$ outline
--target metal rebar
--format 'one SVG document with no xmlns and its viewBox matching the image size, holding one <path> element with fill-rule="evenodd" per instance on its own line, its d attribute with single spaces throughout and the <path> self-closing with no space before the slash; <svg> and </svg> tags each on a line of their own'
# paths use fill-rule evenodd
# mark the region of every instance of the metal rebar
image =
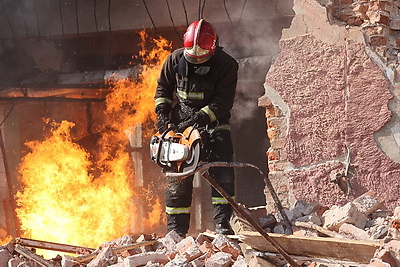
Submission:
<svg viewBox="0 0 400 267">
<path fill-rule="evenodd" d="M 219 193 L 223 196 L 236 211 L 238 213 L 242 216 L 261 234 L 278 252 L 278 253 L 282 255 L 289 264 L 294 267 L 301 267 L 296 261 L 292 259 L 286 251 L 271 237 L 265 231 L 253 218 L 252 216 L 248 214 L 245 210 L 236 203 L 231 196 L 225 192 L 221 186 L 212 178 L 208 172 L 203 172 L 202 177 L 206 179 L 215 189 Z"/>
</svg>

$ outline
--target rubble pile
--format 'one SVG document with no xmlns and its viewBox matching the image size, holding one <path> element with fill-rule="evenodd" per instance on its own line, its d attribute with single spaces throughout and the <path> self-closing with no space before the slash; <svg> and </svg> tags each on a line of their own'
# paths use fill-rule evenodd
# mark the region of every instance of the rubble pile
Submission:
<svg viewBox="0 0 400 267">
<path fill-rule="evenodd" d="M 370 191 L 349 202 L 341 206 L 333 206 L 329 208 L 315 202 L 308 203 L 302 200 L 298 200 L 294 205 L 292 209 L 284 210 L 291 223 L 293 231 L 293 236 L 314 237 L 330 237 L 339 239 L 363 241 L 378 241 L 382 243 L 371 259 L 370 264 L 361 266 L 400 266 L 400 206 L 393 211 L 380 209 L 384 206 L 384 200 L 371 191 Z M 250 209 L 253 216 L 258 216 L 261 225 L 267 232 L 287 235 L 291 232 L 284 223 L 280 215 L 276 215 L 276 221 L 272 220 L 270 214 L 260 218 L 260 212 L 256 213 Z M 241 232 L 251 230 L 248 226 L 242 224 L 241 229 L 235 228 L 235 232 Z M 256 255 L 257 251 L 253 251 L 249 253 Z M 336 264 L 330 266 L 344 266 Z M 329 263 L 322 266 L 329 266 Z"/>
<path fill-rule="evenodd" d="M 388 266 L 400 266 L 400 207 L 396 208 L 393 212 L 382 208 L 385 202 L 371 191 L 341 206 L 326 207 L 316 202 L 297 201 L 292 209 L 286 209 L 285 213 L 290 221 L 293 234 L 279 214 L 269 214 L 264 207 L 246 209 L 252 217 L 258 221 L 260 226 L 267 232 L 302 266 L 336 266 L 369 266 L 373 267 Z M 16 267 L 21 266 L 44 266 L 71 267 L 80 266 L 97 267 L 109 266 L 120 267 L 143 266 L 223 267 L 228 266 L 238 267 L 251 266 L 287 266 L 286 261 L 274 250 L 263 250 L 248 241 L 253 237 L 247 233 L 258 234 L 247 221 L 235 214 L 231 222 L 236 235 L 217 235 L 210 231 L 202 232 L 196 237 L 190 236 L 183 238 L 173 231 L 162 237 L 153 235 L 125 236 L 115 240 L 106 242 L 94 249 L 21 238 L 16 238 L 4 246 L 0 246 L 0 266 Z M 288 251 L 290 244 L 296 243 L 300 239 L 301 245 L 294 245 L 297 249 L 308 242 L 315 242 L 314 250 L 329 250 L 334 249 L 329 242 L 319 243 L 331 239 L 337 242 L 336 259 L 329 258 L 323 259 L 304 254 Z M 36 248 L 55 250 L 61 252 L 70 252 L 49 260 L 36 254 Z M 348 253 L 354 255 L 354 259 L 361 261 L 341 261 L 346 258 L 347 250 L 353 250 Z M 355 245 L 369 246 L 366 254 L 364 249 L 356 252 Z M 287 243 L 282 242 L 284 238 L 289 239 Z"/>
<path fill-rule="evenodd" d="M 93 252 L 87 251 L 86 254 L 75 257 L 67 254 L 48 260 L 36 254 L 35 250 L 31 250 L 20 245 L 12 241 L 5 246 L 0 247 L 0 266 L 7 266 L 11 267 L 22 266 L 59 266 L 63 267 L 82 266 L 95 267 L 112 266 L 116 267 L 147 266 L 163 266 L 167 267 L 182 266 L 202 266 L 217 267 L 226 266 L 243 267 L 247 265 L 237 242 L 223 235 L 216 235 L 210 232 L 201 233 L 195 238 L 191 236 L 183 238 L 173 231 L 171 231 L 163 237 L 141 235 L 138 239 L 131 236 L 125 236 L 110 242 L 106 242 Z M 24 248 L 25 253 L 22 253 L 22 248 Z"/>
</svg>

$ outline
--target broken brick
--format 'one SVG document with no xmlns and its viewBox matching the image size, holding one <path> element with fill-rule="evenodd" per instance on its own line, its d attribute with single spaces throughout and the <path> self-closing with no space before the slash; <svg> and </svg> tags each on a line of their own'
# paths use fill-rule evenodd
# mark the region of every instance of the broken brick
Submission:
<svg viewBox="0 0 400 267">
<path fill-rule="evenodd" d="M 389 23 L 389 16 L 381 13 L 379 12 L 371 12 L 369 15 L 367 11 L 367 15 L 368 15 L 371 22 L 373 23 L 377 23 L 385 25 L 388 25 Z"/>
<path fill-rule="evenodd" d="M 219 249 L 224 246 L 228 243 L 230 242 L 226 236 L 225 235 L 221 235 L 219 233 L 214 239 L 212 242 L 212 245 L 216 247 L 218 249 Z"/>
<path fill-rule="evenodd" d="M 353 200 L 352 203 L 356 206 L 358 210 L 367 216 L 371 214 L 380 208 L 384 205 L 384 199 L 376 195 L 376 193 L 372 191 L 369 191 Z"/>
<path fill-rule="evenodd" d="M 175 244 L 179 243 L 183 238 L 175 231 L 171 231 L 167 233 L 165 237 L 166 238 L 167 238 L 175 242 Z"/>
<path fill-rule="evenodd" d="M 390 267 L 391 266 L 398 266 L 395 259 L 391 254 L 390 249 L 389 249 L 385 247 L 379 250 L 375 253 L 374 258 L 378 259 L 385 263 L 388 263 Z"/>
<path fill-rule="evenodd" d="M 68 255 L 62 255 L 61 264 L 62 267 L 72 267 L 77 264 L 77 263 L 72 256 Z"/>
<path fill-rule="evenodd" d="M 275 150 L 271 148 L 270 147 L 266 153 L 268 161 L 272 161 L 281 159 L 280 158 L 280 155 L 279 150 Z"/>
<path fill-rule="evenodd" d="M 201 245 L 205 242 L 208 241 L 206 242 L 211 242 L 210 238 L 209 238 L 205 235 L 201 233 L 196 237 L 196 239 L 195 240 L 197 244 Z"/>
<path fill-rule="evenodd" d="M 193 249 L 191 248 L 196 247 L 196 244 L 194 238 L 192 236 L 188 236 L 180 241 L 180 242 L 176 244 L 176 247 L 179 253 L 182 253 L 189 249 Z"/>
<path fill-rule="evenodd" d="M 297 200 L 294 206 L 293 210 L 295 210 L 299 211 L 302 215 L 308 215 L 316 211 L 317 209 L 320 205 L 319 203 L 315 201 L 310 203 L 305 202 L 307 201 L 301 200 Z"/>
<path fill-rule="evenodd" d="M 102 249 L 98 255 L 90 262 L 86 265 L 89 267 L 104 267 L 113 264 L 117 263 L 118 259 L 111 247 L 107 247 L 103 249 Z"/>
<path fill-rule="evenodd" d="M 209 267 L 226 267 L 231 266 L 232 261 L 231 256 L 230 254 L 223 252 L 218 252 L 216 253 L 206 260 L 206 266 Z"/>
<path fill-rule="evenodd" d="M 319 232 L 317 230 L 311 229 L 307 229 L 295 227 L 293 227 L 293 235 L 296 236 L 314 237 L 319 237 Z"/>
<path fill-rule="evenodd" d="M 135 266 L 146 265 L 148 261 L 149 262 L 157 262 L 165 264 L 169 261 L 165 254 L 161 252 L 145 252 L 143 253 L 142 253 L 130 256 L 124 259 L 124 263 L 126 267 L 131 267 Z"/>
<path fill-rule="evenodd" d="M 188 260 L 184 258 L 176 258 L 170 261 L 166 264 L 165 263 L 165 267 L 188 267 L 190 266 Z M 152 264 L 151 266 L 153 266 Z"/>
<path fill-rule="evenodd" d="M 175 231 L 171 231 L 165 235 L 165 237 L 158 240 L 167 250 L 168 252 L 173 253 L 175 250 L 176 252 L 176 246 L 183 238 L 178 235 Z"/>
<path fill-rule="evenodd" d="M 359 240 L 369 240 L 370 237 L 369 236 L 367 232 L 351 224 L 345 223 L 341 225 L 339 229 L 339 234 L 340 234 L 350 239 Z"/>
<path fill-rule="evenodd" d="M 296 221 L 305 222 L 311 222 L 316 225 L 320 226 L 322 225 L 322 221 L 320 217 L 320 216 L 317 215 L 316 212 L 312 212 L 314 213 L 297 218 Z"/>
<path fill-rule="evenodd" d="M 222 252 L 225 252 L 229 254 L 234 258 L 232 259 L 236 259 L 239 254 L 240 256 L 241 252 L 240 247 L 235 243 L 231 241 L 224 235 L 217 235 L 217 237 L 213 240 L 212 244 L 218 249 Z"/>
<path fill-rule="evenodd" d="M 345 205 L 341 207 L 335 207 L 325 212 L 322 217 L 324 222 L 323 226 L 329 230 L 338 231 L 340 227 L 343 223 L 349 223 L 354 225 L 360 228 L 364 228 L 367 220 L 367 217 L 357 209 L 357 208 L 351 201 Z"/>
<path fill-rule="evenodd" d="M 387 44 L 388 40 L 389 39 L 385 36 L 381 35 L 372 35 L 369 37 L 369 41 L 370 45 L 375 46 L 382 46 Z"/>
<path fill-rule="evenodd" d="M 391 226 L 391 227 L 396 229 L 399 230 L 400 230 L 400 219 L 396 219 L 392 221 Z"/>
<path fill-rule="evenodd" d="M 203 254 L 201 250 L 198 248 L 196 243 L 193 237 L 191 236 L 189 236 L 187 237 L 177 244 L 177 249 L 179 254 L 184 256 L 188 261 L 190 261 L 202 255 Z"/>
<path fill-rule="evenodd" d="M 207 254 L 203 254 L 205 255 L 199 257 L 195 259 L 190 262 L 191 263 L 191 267 L 203 267 L 205 266 L 205 262 L 208 257 L 207 258 Z"/>
<path fill-rule="evenodd" d="M 241 255 L 240 255 L 233 264 L 232 267 L 246 267 L 248 266 L 246 261 L 244 257 Z"/>
<path fill-rule="evenodd" d="M 204 253 L 208 253 L 206 254 L 211 255 L 215 252 L 213 250 L 214 246 L 210 243 L 212 242 L 206 241 L 202 243 L 199 247 L 199 249 Z"/>
</svg>

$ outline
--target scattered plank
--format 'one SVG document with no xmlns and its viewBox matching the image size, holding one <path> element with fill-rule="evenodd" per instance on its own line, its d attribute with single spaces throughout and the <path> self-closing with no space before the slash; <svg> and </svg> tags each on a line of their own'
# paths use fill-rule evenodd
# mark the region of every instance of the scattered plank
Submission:
<svg viewBox="0 0 400 267">
<path fill-rule="evenodd" d="M 15 251 L 16 251 L 25 257 L 29 259 L 31 259 L 41 266 L 46 267 L 54 267 L 54 265 L 50 263 L 46 260 L 33 252 L 27 248 L 21 245 L 17 244 L 15 247 Z"/>
<path fill-rule="evenodd" d="M 79 254 L 79 252 L 86 251 L 90 253 L 94 252 L 95 250 L 96 249 L 84 247 L 71 245 L 64 244 L 37 240 L 19 237 L 14 239 L 13 243 L 18 244 L 24 246 L 42 249 L 56 251 L 71 253 Z"/>
<path fill-rule="evenodd" d="M 309 257 L 313 258 L 316 257 L 363 263 L 369 263 L 375 252 L 383 243 L 383 241 L 365 241 L 342 239 L 327 237 L 303 237 L 270 233 L 269 235 L 282 247 L 283 247 L 288 254 Z M 241 232 L 240 241 L 244 242 L 255 249 L 266 252 L 277 253 L 276 249 L 257 232 Z"/>
</svg>

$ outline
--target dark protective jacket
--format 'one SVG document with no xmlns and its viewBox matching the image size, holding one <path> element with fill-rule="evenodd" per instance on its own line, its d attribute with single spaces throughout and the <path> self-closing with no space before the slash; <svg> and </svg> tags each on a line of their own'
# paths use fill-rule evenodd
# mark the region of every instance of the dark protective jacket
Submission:
<svg viewBox="0 0 400 267">
<path fill-rule="evenodd" d="M 206 119 L 205 125 L 209 134 L 205 141 L 202 134 L 202 161 L 232 161 L 233 151 L 229 127 L 230 111 L 233 105 L 236 90 L 238 65 L 234 58 L 223 51 L 219 46 L 212 58 L 205 63 L 196 65 L 187 62 L 183 55 L 184 49 L 178 49 L 171 53 L 162 67 L 155 96 L 156 104 L 156 113 L 162 117 L 169 116 L 172 110 L 171 119 L 172 123 L 177 124 L 193 116 L 193 114 L 201 113 L 201 117 Z M 166 195 L 167 231 L 174 230 L 183 236 L 187 233 L 189 227 L 193 185 L 193 175 L 178 182 L 168 180 Z M 214 220 L 217 225 L 228 221 L 232 212 L 232 208 L 227 201 L 212 187 L 212 202 L 214 206 Z M 235 189 L 234 184 L 234 172 L 232 168 L 213 168 L 209 170 L 211 175 L 217 182 L 230 196 L 234 196 Z"/>
<path fill-rule="evenodd" d="M 182 48 L 176 50 L 169 55 L 162 68 L 155 94 L 156 106 L 156 112 L 162 112 L 167 115 L 172 109 L 173 103 L 177 101 L 189 107 L 194 111 L 204 112 L 208 117 L 208 123 L 221 126 L 224 125 L 229 125 L 230 111 L 233 105 L 237 81 L 237 75 L 238 65 L 235 59 L 218 47 L 212 58 L 205 63 L 197 65 L 189 63 L 185 60 L 183 55 L 184 49 Z"/>
</svg>

